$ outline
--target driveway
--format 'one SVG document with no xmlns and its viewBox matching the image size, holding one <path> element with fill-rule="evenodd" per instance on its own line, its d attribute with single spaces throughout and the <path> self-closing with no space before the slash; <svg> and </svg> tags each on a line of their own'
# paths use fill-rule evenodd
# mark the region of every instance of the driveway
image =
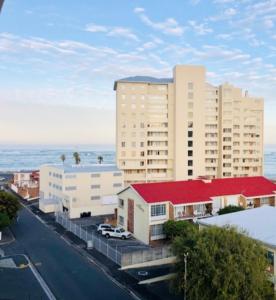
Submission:
<svg viewBox="0 0 276 300">
<path fill-rule="evenodd" d="M 47 227 L 37 219 L 38 218 L 25 208 L 20 211 L 19 223 L 13 225 L 12 230 L 15 237 L 16 241 L 9 245 L 2 246 L 6 255 L 11 255 L 24 253 L 28 256 L 39 272 L 57 299 L 75 300 L 76 299 L 87 299 L 100 300 L 113 299 L 128 300 L 133 299 L 127 291 L 121 288 L 108 278 L 96 265 L 89 263 L 86 257 L 82 256 L 72 246 L 67 244 L 58 234 Z"/>
<path fill-rule="evenodd" d="M 108 242 L 109 246 L 110 246 L 117 250 L 121 252 L 132 252 L 140 250 L 145 250 L 150 248 L 151 247 L 147 245 L 138 240 L 133 237 L 129 238 L 131 239 L 124 240 L 117 238 L 110 238 L 108 239 L 100 234 L 97 233 L 97 228 L 96 224 L 104 223 L 103 222 L 104 217 L 89 217 L 87 218 L 73 219 L 72 221 L 77 224 L 79 225 L 90 233 L 92 233 L 96 235 L 96 237 L 104 241 L 104 242 Z"/>
</svg>

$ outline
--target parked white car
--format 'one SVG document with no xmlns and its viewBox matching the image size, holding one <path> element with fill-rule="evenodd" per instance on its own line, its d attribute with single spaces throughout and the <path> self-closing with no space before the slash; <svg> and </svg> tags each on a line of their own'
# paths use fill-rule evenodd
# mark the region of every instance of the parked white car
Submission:
<svg viewBox="0 0 276 300">
<path fill-rule="evenodd" d="M 113 227 L 102 230 L 102 235 L 106 237 L 107 238 L 114 237 L 124 239 L 128 239 L 133 235 L 129 232 L 124 230 L 124 229 L 120 227 L 112 228 Z"/>
<path fill-rule="evenodd" d="M 97 233 L 102 234 L 103 229 L 104 230 L 113 228 L 114 227 L 110 224 L 99 224 L 97 227 Z"/>
</svg>

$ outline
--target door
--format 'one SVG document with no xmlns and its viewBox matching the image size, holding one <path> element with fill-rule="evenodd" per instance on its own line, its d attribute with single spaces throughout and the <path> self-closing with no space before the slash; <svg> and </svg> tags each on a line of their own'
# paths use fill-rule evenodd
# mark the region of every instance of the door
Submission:
<svg viewBox="0 0 276 300">
<path fill-rule="evenodd" d="M 134 233 L 134 200 L 130 199 L 128 199 L 128 228 L 126 229 L 132 233 Z"/>
</svg>

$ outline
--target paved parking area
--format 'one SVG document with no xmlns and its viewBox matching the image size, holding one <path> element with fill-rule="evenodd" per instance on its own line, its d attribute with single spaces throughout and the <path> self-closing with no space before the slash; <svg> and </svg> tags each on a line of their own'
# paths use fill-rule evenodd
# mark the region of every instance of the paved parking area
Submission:
<svg viewBox="0 0 276 300">
<path fill-rule="evenodd" d="M 75 223 L 79 225 L 90 233 L 93 233 L 98 238 L 104 241 L 106 243 L 108 239 L 108 244 L 112 247 L 121 252 L 133 252 L 139 250 L 143 250 L 148 249 L 151 247 L 147 245 L 138 240 L 133 237 L 129 239 L 125 240 L 122 240 L 118 238 L 111 238 L 107 239 L 107 238 L 97 233 L 96 229 L 97 229 L 96 223 L 97 224 L 103 223 L 104 219 L 108 218 L 108 216 L 100 216 L 98 217 L 93 217 L 77 219 L 71 220 Z"/>
</svg>

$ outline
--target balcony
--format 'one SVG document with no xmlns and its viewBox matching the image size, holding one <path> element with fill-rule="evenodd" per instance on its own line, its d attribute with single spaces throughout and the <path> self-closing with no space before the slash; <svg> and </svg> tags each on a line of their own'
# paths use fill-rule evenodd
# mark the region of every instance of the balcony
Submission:
<svg viewBox="0 0 276 300">
<path fill-rule="evenodd" d="M 175 220 L 186 220 L 196 218 L 201 218 L 210 216 L 212 212 L 212 203 L 208 203 L 204 204 L 188 205 L 179 206 L 175 207 L 174 212 Z"/>
</svg>

